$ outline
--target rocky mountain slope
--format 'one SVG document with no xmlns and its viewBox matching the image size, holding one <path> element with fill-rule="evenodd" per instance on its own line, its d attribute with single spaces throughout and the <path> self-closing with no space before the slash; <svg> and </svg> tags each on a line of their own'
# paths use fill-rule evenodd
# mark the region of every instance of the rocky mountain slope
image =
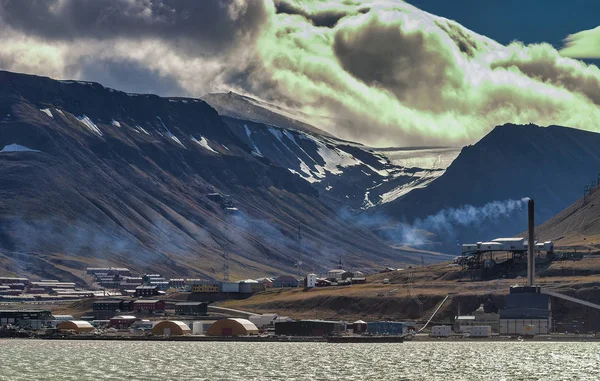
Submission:
<svg viewBox="0 0 600 381">
<path fill-rule="evenodd" d="M 59 277 L 76 276 L 87 265 L 124 265 L 140 271 L 149 270 L 184 276 L 222 276 L 224 249 L 231 253 L 231 277 L 326 269 L 342 258 L 350 267 L 366 269 L 395 263 L 416 261 L 410 252 L 392 249 L 368 231 L 342 219 L 320 199 L 317 191 L 306 181 L 258 153 L 256 145 L 251 145 L 225 124 L 215 110 L 201 100 L 125 93 L 104 87 L 96 83 L 63 81 L 0 71 L 0 253 L 0 263 L 5 272 Z"/>
<path fill-rule="evenodd" d="M 551 218 L 582 196 L 584 186 L 594 180 L 600 167 L 600 134 L 565 127 L 553 126 L 544 128 L 533 125 L 507 125 L 496 128 L 474 145 L 465 147 L 443 175 L 424 188 L 415 190 L 400 198 L 375 208 L 370 215 L 384 214 L 395 220 L 417 225 L 437 235 L 437 239 L 443 241 L 446 248 L 456 247 L 456 243 L 474 242 L 504 236 L 512 236 L 526 229 L 526 208 L 524 203 L 516 204 L 524 197 L 534 198 L 536 202 L 536 223 L 542 223 Z M 503 213 L 502 205 L 515 206 Z M 423 221 L 437 222 L 433 226 L 423 223 Z M 464 208 L 470 204 L 475 208 Z M 446 220 L 456 224 L 445 224 Z"/>
<path fill-rule="evenodd" d="M 586 197 L 582 197 L 569 206 L 552 218 L 540 225 L 536 227 L 536 237 L 540 240 L 554 240 L 557 247 L 572 246 L 584 246 L 593 251 L 597 251 L 600 243 L 600 188 L 597 187 L 597 181 L 591 192 Z"/>
<path fill-rule="evenodd" d="M 251 98 L 232 93 L 207 95 L 203 98 L 219 111 L 226 123 L 240 140 L 251 147 L 255 156 L 262 156 L 283 167 L 307 181 L 320 193 L 322 199 L 336 209 L 347 208 L 355 211 L 367 209 L 379 204 L 389 202 L 416 189 L 423 187 L 443 174 L 445 169 L 459 153 L 459 149 L 433 147 L 373 149 L 359 144 L 338 139 L 314 127 L 293 119 L 294 116 L 282 109 Z"/>
</svg>

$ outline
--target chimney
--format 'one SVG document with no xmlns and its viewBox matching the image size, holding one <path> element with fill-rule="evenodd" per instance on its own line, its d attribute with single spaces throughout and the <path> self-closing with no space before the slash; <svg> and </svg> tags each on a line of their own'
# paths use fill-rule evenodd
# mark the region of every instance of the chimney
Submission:
<svg viewBox="0 0 600 381">
<path fill-rule="evenodd" d="M 527 278 L 528 286 L 533 287 L 535 284 L 535 266 L 534 249 L 535 245 L 534 236 L 535 238 L 534 231 L 535 227 L 534 220 L 534 200 L 530 199 L 528 202 L 528 244 L 527 267 Z"/>
</svg>

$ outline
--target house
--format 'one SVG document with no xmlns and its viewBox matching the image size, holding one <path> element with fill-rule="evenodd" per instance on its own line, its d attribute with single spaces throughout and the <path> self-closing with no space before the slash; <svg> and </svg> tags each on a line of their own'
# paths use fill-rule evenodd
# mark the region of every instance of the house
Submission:
<svg viewBox="0 0 600 381">
<path fill-rule="evenodd" d="M 300 282 L 295 277 L 288 275 L 283 275 L 276 278 L 273 282 L 273 287 L 275 288 L 294 287 L 298 287 Z"/>
<path fill-rule="evenodd" d="M 135 297 L 152 297 L 158 295 L 159 290 L 158 286 L 139 286 L 135 288 L 136 292 L 135 293 Z"/>
<path fill-rule="evenodd" d="M 341 279 L 344 280 L 350 279 L 354 277 L 354 273 L 353 273 L 349 271 L 346 271 L 341 274 Z"/>
<path fill-rule="evenodd" d="M 269 278 L 258 278 L 260 279 L 255 279 L 260 283 L 262 283 L 265 289 L 272 288 L 273 286 L 273 279 Z"/>
<path fill-rule="evenodd" d="M 351 279 L 351 283 L 354 284 L 362 284 L 366 283 L 366 277 L 354 277 L 352 278 Z"/>
<path fill-rule="evenodd" d="M 137 300 L 133 302 L 133 311 L 141 312 L 146 311 L 150 312 L 161 311 L 165 311 L 165 302 L 158 300 Z"/>
<path fill-rule="evenodd" d="M 206 315 L 208 311 L 208 304 L 205 302 L 182 302 L 175 304 L 175 311 L 177 315 Z"/>
<path fill-rule="evenodd" d="M 126 329 L 130 327 L 133 323 L 141 319 L 139 319 L 134 316 L 128 315 L 118 315 L 120 316 L 115 316 L 109 320 L 109 327 L 112 327 L 118 329 Z"/>
</svg>

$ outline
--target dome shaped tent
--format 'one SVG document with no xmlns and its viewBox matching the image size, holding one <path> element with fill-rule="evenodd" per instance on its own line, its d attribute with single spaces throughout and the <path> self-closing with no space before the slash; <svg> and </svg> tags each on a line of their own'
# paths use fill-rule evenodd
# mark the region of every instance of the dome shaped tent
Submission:
<svg viewBox="0 0 600 381">
<path fill-rule="evenodd" d="M 152 329 L 152 335 L 161 335 L 170 336 L 190 334 L 191 330 L 188 325 L 180 321 L 161 321 L 155 325 Z"/>
<path fill-rule="evenodd" d="M 232 318 L 227 319 L 222 319 L 217 321 L 208 329 L 206 334 L 210 336 L 240 336 L 258 334 L 259 331 L 255 324 L 250 321 L 246 319 Z"/>
</svg>

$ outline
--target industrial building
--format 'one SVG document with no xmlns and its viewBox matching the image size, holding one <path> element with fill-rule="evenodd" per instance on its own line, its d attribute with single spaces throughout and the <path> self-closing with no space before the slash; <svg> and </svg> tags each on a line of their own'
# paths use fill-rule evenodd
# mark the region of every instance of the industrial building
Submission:
<svg viewBox="0 0 600 381">
<path fill-rule="evenodd" d="M 320 336 L 336 334 L 340 334 L 344 332 L 346 328 L 345 323 L 337 321 L 311 320 L 301 320 L 299 321 L 275 322 L 275 335 L 300 336 Z"/>
<path fill-rule="evenodd" d="M 180 321 L 161 321 L 152 327 L 152 335 L 171 336 L 178 336 L 192 333 L 190 327 L 186 324 Z"/>
<path fill-rule="evenodd" d="M 399 322 L 387 321 L 378 321 L 374 322 L 367 322 L 367 332 L 371 334 L 384 335 L 400 335 L 408 333 L 409 329 L 414 326 L 414 323 Z"/>
<path fill-rule="evenodd" d="M 500 332 L 500 318 L 499 314 L 495 313 L 486 313 L 484 309 L 483 303 L 480 307 L 473 312 L 473 315 L 460 315 L 455 317 L 455 325 L 454 330 L 457 332 L 470 332 L 471 327 L 476 326 L 490 326 L 494 332 Z"/>
<path fill-rule="evenodd" d="M 77 334 L 82 333 L 92 332 L 96 329 L 90 323 L 86 321 L 76 320 L 70 321 L 64 321 L 58 324 L 56 328 L 59 332 L 63 332 L 64 333 L 68 332 L 72 332 Z"/>
<path fill-rule="evenodd" d="M 551 302 L 550 295 L 542 293 L 540 287 L 530 286 L 532 287 L 510 287 L 510 294 L 505 297 L 505 308 L 500 311 L 500 317 L 499 321 L 501 334 L 517 334 L 522 335 L 528 332 L 535 334 L 545 334 L 550 332 L 552 326 L 551 307 Z"/>
<path fill-rule="evenodd" d="M 208 303 L 204 302 L 181 302 L 175 304 L 175 313 L 178 315 L 206 315 L 208 312 Z"/>
<path fill-rule="evenodd" d="M 26 327 L 32 326 L 32 322 L 47 321 L 52 321 L 52 316 L 51 311 L 47 310 L 0 310 L 0 326 L 9 325 L 14 325 Z"/>
<path fill-rule="evenodd" d="M 246 319 L 234 318 L 224 319 L 218 320 L 210 326 L 206 333 L 207 335 L 212 336 L 240 336 L 255 335 L 259 333 L 259 331 L 255 324 L 250 321 Z"/>
</svg>

